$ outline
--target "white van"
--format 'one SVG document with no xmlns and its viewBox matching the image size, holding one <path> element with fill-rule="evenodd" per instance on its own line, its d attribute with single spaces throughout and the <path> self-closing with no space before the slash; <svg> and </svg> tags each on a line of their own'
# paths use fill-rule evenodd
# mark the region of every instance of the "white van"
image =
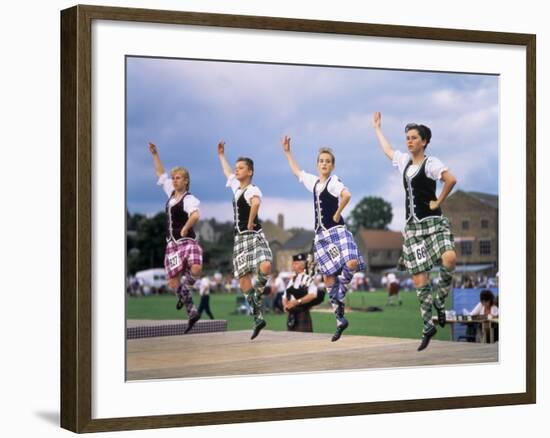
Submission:
<svg viewBox="0 0 550 438">
<path fill-rule="evenodd" d="M 157 293 L 163 290 L 167 287 L 167 280 L 164 268 L 155 268 L 136 272 L 135 277 L 138 281 L 140 286 L 141 291 L 143 295 L 149 295 L 153 293 Z"/>
</svg>

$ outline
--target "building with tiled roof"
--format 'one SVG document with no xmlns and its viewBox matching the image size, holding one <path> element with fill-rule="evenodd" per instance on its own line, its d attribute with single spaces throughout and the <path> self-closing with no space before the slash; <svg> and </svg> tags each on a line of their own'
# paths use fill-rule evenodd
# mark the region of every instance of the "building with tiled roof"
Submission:
<svg viewBox="0 0 550 438">
<path fill-rule="evenodd" d="M 361 228 L 356 235 L 356 241 L 359 249 L 365 260 L 369 272 L 378 273 L 395 268 L 400 257 L 403 241 L 403 237 L 401 232 L 387 230 L 367 229 Z"/>
</svg>

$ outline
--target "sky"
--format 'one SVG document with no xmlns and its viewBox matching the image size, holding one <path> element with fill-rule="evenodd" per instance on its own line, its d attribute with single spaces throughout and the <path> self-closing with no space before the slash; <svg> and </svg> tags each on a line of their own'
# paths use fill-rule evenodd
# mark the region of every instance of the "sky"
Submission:
<svg viewBox="0 0 550 438">
<path fill-rule="evenodd" d="M 335 173 L 352 193 L 352 200 L 342 214 L 347 217 L 355 205 L 365 196 L 380 196 L 392 204 L 394 216 L 389 229 L 400 230 L 404 225 L 404 192 L 400 175 L 380 148 L 371 124 L 374 111 L 382 112 L 382 130 L 394 148 L 406 152 L 404 126 L 411 122 L 426 124 L 432 131 L 432 139 L 425 152 L 440 159 L 458 179 L 455 189 L 498 194 L 498 76 L 490 75 L 335 67 L 129 57 L 127 61 L 126 99 L 127 159 L 127 205 L 130 212 L 151 215 L 163 210 L 167 197 L 157 184 L 153 164 L 147 143 L 156 143 L 164 168 L 185 166 L 191 173 L 191 192 L 201 200 L 201 219 L 214 218 L 220 221 L 232 220 L 231 194 L 220 166 L 217 154 L 217 142 L 225 140 L 226 157 L 232 165 L 239 156 L 250 156 L 255 162 L 254 182 L 263 193 L 259 217 L 275 221 L 279 213 L 284 214 L 286 228 L 294 227 L 313 228 L 312 196 L 291 172 L 281 146 L 283 135 L 291 137 L 292 152 L 301 169 L 314 174 L 318 148 L 330 146 L 336 154 Z"/>
</svg>

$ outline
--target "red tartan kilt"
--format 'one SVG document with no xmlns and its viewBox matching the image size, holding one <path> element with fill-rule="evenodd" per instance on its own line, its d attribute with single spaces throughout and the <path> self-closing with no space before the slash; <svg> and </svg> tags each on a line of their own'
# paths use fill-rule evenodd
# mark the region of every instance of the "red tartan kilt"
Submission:
<svg viewBox="0 0 550 438">
<path fill-rule="evenodd" d="M 191 268 L 192 265 L 202 265 L 202 249 L 196 241 L 191 239 L 186 239 L 177 242 L 171 241 L 167 243 L 164 260 L 165 270 L 168 278 L 175 278 L 180 274 Z"/>
</svg>

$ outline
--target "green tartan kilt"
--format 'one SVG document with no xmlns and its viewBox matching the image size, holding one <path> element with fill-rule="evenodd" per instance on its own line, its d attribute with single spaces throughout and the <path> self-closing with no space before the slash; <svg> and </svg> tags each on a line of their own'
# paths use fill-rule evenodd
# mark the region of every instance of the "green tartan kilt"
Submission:
<svg viewBox="0 0 550 438">
<path fill-rule="evenodd" d="M 250 273 L 254 274 L 258 271 L 260 263 L 267 261 L 272 262 L 272 253 L 263 231 L 257 232 L 246 232 L 235 236 L 233 252 L 233 262 L 234 274 L 238 279 Z"/>
<path fill-rule="evenodd" d="M 398 269 L 407 271 L 412 275 L 429 271 L 435 266 L 441 264 L 441 257 L 444 252 L 451 250 L 455 250 L 453 234 L 450 229 L 450 225 L 449 221 L 445 216 L 430 218 L 418 223 L 412 222 L 408 222 L 403 233 L 404 241 L 402 252 L 398 265 Z"/>
</svg>

